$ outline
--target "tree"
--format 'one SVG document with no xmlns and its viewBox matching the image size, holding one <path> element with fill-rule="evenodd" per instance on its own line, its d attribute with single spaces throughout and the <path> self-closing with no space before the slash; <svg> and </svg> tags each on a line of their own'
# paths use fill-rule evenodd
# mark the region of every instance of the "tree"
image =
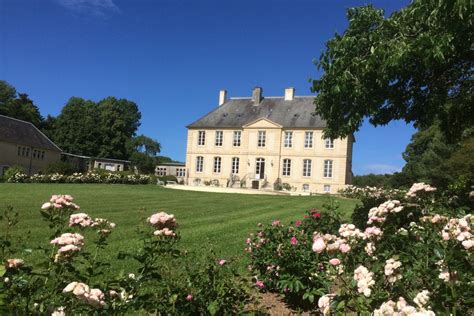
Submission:
<svg viewBox="0 0 474 316">
<path fill-rule="evenodd" d="M 67 152 L 75 154 L 91 156 L 99 156 L 103 140 L 103 136 L 101 133 L 101 129 L 99 115 L 96 104 L 92 101 L 76 97 L 71 97 L 61 111 L 56 120 L 49 120 L 54 123 L 52 135 L 53 139 L 60 148 Z"/>
<path fill-rule="evenodd" d="M 315 98 L 316 111 L 327 123 L 325 136 L 334 138 L 347 136 L 360 128 L 364 118 L 368 118 L 370 123 L 376 126 L 386 124 L 393 120 L 399 119 L 414 123 L 415 127 L 425 129 L 439 121 L 443 132 L 450 142 L 458 141 L 465 129 L 474 126 L 474 106 L 472 94 L 474 52 L 472 48 L 474 31 L 473 26 L 474 21 L 473 12 L 468 0 L 414 0 L 410 5 L 386 18 L 383 11 L 370 6 L 348 9 L 347 16 L 350 25 L 342 35 L 338 34 L 326 43 L 326 48 L 316 65 L 325 72 L 319 79 L 313 81 L 312 91 L 319 94 Z"/>
<path fill-rule="evenodd" d="M 112 157 L 120 159 L 128 159 L 132 153 L 128 151 L 127 144 L 132 138 L 140 125 L 141 114 L 138 109 L 138 107 L 134 102 L 124 99 L 117 99 L 113 97 L 109 97 L 102 100 L 97 103 L 97 108 L 99 119 L 100 134 L 102 138 L 101 141 L 102 141 L 99 152 L 99 156 L 104 157 Z"/>
<path fill-rule="evenodd" d="M 128 145 L 131 141 L 140 123 L 141 115 L 136 104 L 125 99 L 117 99 L 113 97 L 109 97 L 96 103 L 92 101 L 76 97 L 72 97 L 63 108 L 59 116 L 55 119 L 49 119 L 48 122 L 52 128 L 53 140 L 64 150 L 71 153 L 99 157 L 104 157 L 120 159 L 128 159 L 133 152 Z"/>
<path fill-rule="evenodd" d="M 40 127 L 43 119 L 38 108 L 28 96 L 27 94 L 23 93 L 17 94 L 16 89 L 5 81 L 0 81 L 0 114 L 29 122 L 38 127 Z"/>
<path fill-rule="evenodd" d="M 161 145 L 155 140 L 144 135 L 140 135 L 135 137 L 131 140 L 131 145 L 133 152 L 130 158 L 132 165 L 138 169 L 142 173 L 146 173 L 150 174 L 155 172 L 155 167 L 158 162 L 157 155 L 161 149 Z"/>
<path fill-rule="evenodd" d="M 157 141 L 144 135 L 140 135 L 133 138 L 132 143 L 135 151 L 143 153 L 151 157 L 157 157 L 157 155 L 161 150 L 161 146 L 159 142 Z"/>
<path fill-rule="evenodd" d="M 411 143 L 407 145 L 405 152 L 403 154 L 406 163 L 401 172 L 407 182 L 412 183 L 421 181 L 430 183 L 439 186 L 445 186 L 454 179 L 447 171 L 445 163 L 451 157 L 457 146 L 449 143 L 444 135 L 438 125 L 433 125 L 427 129 L 421 130 L 414 134 L 412 137 Z"/>
</svg>

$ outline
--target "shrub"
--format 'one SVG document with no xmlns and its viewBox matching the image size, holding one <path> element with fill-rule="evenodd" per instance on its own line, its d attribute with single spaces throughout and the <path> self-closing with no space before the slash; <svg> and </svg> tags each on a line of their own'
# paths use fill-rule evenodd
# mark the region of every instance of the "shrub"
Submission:
<svg viewBox="0 0 474 316">
<path fill-rule="evenodd" d="M 55 174 L 70 175 L 78 171 L 76 167 L 73 165 L 67 162 L 60 161 L 60 162 L 51 163 L 43 169 L 43 173 L 46 174 Z"/>
<path fill-rule="evenodd" d="M 247 280 L 239 275 L 231 261 L 216 257 L 212 252 L 204 251 L 201 256 L 191 256 L 189 252 L 179 246 L 179 235 L 177 222 L 173 215 L 162 212 L 152 214 L 138 231 L 141 244 L 140 248 L 131 253 L 120 253 L 115 261 L 107 262 L 101 256 L 102 251 L 108 247 L 108 238 L 116 229 L 114 223 L 102 218 L 92 218 L 88 214 L 80 212 L 71 195 L 53 195 L 50 200 L 42 205 L 41 214 L 51 230 L 50 247 L 40 247 L 44 255 L 38 264 L 12 257 L 11 230 L 17 222 L 17 217 L 10 209 L 0 219 L 6 221 L 6 228 L 0 237 L 1 259 L 5 266 L 0 268 L 1 283 L 0 310 L 6 314 L 18 315 L 26 314 L 30 315 L 49 314 L 57 315 L 72 314 L 96 315 L 135 314 L 184 315 L 201 314 L 220 315 L 237 314 L 246 310 L 248 305 L 253 302 L 251 289 Z M 137 268 L 115 276 L 109 274 L 111 264 L 121 264 L 120 260 L 131 258 L 137 262 Z"/>
<path fill-rule="evenodd" d="M 176 176 L 171 175 L 168 175 L 164 176 L 158 176 L 158 178 L 161 182 L 162 181 L 166 183 L 168 181 L 176 181 L 174 182 L 178 183 L 178 178 L 177 180 Z"/>
<path fill-rule="evenodd" d="M 25 175 L 21 173 L 16 173 L 7 180 L 9 182 L 20 182 L 43 183 L 93 183 L 116 184 L 145 184 L 156 183 L 156 178 L 153 176 L 129 173 L 130 172 L 106 172 L 102 171 L 99 173 L 93 171 L 86 173 L 74 173 L 70 175 L 65 175 L 56 173 L 52 174 L 35 174 L 29 178 Z"/>
<path fill-rule="evenodd" d="M 4 178 L 7 182 L 15 183 L 19 183 L 26 182 L 28 178 L 26 172 L 23 167 L 19 166 L 12 166 L 5 171 Z"/>
<path fill-rule="evenodd" d="M 278 220 L 274 220 L 270 226 L 259 224 L 259 229 L 256 234 L 251 234 L 246 242 L 247 246 L 246 251 L 250 254 L 252 272 L 256 276 L 255 285 L 263 290 L 281 293 L 289 303 L 306 308 L 314 306 L 316 298 L 323 294 L 322 289 L 326 287 L 327 280 L 318 276 L 322 271 L 322 266 L 318 265 L 319 255 L 308 250 L 312 246 L 314 229 L 323 227 L 329 232 L 336 232 L 340 225 L 340 216 L 337 205 L 327 205 L 327 211 L 321 211 L 314 209 L 307 211 L 305 217 L 292 223 L 287 227 Z"/>
<path fill-rule="evenodd" d="M 284 285 L 283 294 L 297 296 L 291 299 L 303 307 L 307 298 L 319 296 L 318 307 L 324 315 L 355 313 L 359 314 L 390 315 L 396 314 L 411 315 L 417 313 L 425 315 L 444 314 L 469 314 L 474 307 L 470 295 L 474 290 L 472 281 L 474 238 L 471 232 L 474 221 L 474 216 L 467 214 L 465 208 L 452 208 L 443 194 L 438 194 L 435 188 L 423 183 L 413 185 L 403 196 L 398 192 L 382 192 L 387 196 L 391 194 L 401 195 L 400 200 L 388 200 L 369 210 L 364 227 L 360 229 L 352 224 L 343 224 L 336 230 L 333 225 L 314 223 L 309 229 L 312 233 L 312 247 L 306 236 L 301 250 L 297 251 L 301 235 L 308 236 L 297 229 L 293 230 L 298 243 L 288 239 L 288 229 L 280 225 L 274 225 L 271 232 L 263 231 L 263 235 L 248 240 L 252 264 L 263 289 L 281 292 Z M 369 189 L 376 198 L 379 193 Z M 366 189 L 357 194 L 368 194 Z M 273 268 L 273 262 L 278 262 L 277 268 Z M 312 267 L 307 265 L 312 259 Z"/>
</svg>

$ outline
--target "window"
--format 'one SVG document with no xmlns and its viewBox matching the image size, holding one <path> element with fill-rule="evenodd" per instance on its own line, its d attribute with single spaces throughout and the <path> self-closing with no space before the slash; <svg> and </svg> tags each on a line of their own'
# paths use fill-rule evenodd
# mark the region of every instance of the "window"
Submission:
<svg viewBox="0 0 474 316">
<path fill-rule="evenodd" d="M 25 156 L 26 154 L 26 148 L 24 147 L 22 147 L 22 151 L 21 156 Z"/>
<path fill-rule="evenodd" d="M 285 132 L 284 145 L 285 148 L 291 148 L 292 146 L 292 140 L 293 132 Z"/>
<path fill-rule="evenodd" d="M 221 157 L 214 157 L 214 173 L 220 173 L 221 171 Z"/>
<path fill-rule="evenodd" d="M 310 177 L 311 175 L 311 167 L 312 161 L 309 159 L 304 159 L 303 162 L 303 176 L 306 177 Z"/>
<path fill-rule="evenodd" d="M 166 176 L 167 174 L 167 168 L 165 167 L 158 167 L 157 170 L 157 175 L 160 176 Z"/>
<path fill-rule="evenodd" d="M 216 131 L 215 142 L 215 146 L 222 146 L 223 144 L 223 131 Z"/>
<path fill-rule="evenodd" d="M 34 148 L 32 152 L 32 157 L 35 158 L 36 158 L 36 152 L 37 152 Z"/>
<path fill-rule="evenodd" d="M 313 132 L 307 132 L 309 131 L 305 132 L 305 137 L 304 148 L 312 148 L 313 146 Z"/>
<path fill-rule="evenodd" d="M 45 153 L 43 150 L 41 153 L 41 159 L 44 160 L 45 154 Z"/>
<path fill-rule="evenodd" d="M 291 172 L 291 160 L 289 159 L 284 159 L 283 162 L 283 166 L 282 175 L 285 176 L 290 176 Z"/>
<path fill-rule="evenodd" d="M 234 131 L 233 134 L 233 146 L 238 147 L 240 147 L 241 143 L 241 131 Z"/>
<path fill-rule="evenodd" d="M 176 171 L 176 176 L 179 177 L 185 177 L 186 171 L 186 169 L 184 168 L 177 168 Z"/>
<path fill-rule="evenodd" d="M 330 139 L 331 138 L 326 138 L 325 141 L 325 148 L 328 149 L 333 149 L 334 147 L 334 140 Z"/>
<path fill-rule="evenodd" d="M 121 167 L 121 165 L 117 165 L 117 171 L 120 171 Z"/>
<path fill-rule="evenodd" d="M 205 144 L 205 131 L 199 131 L 198 134 L 198 146 L 204 146 Z"/>
<path fill-rule="evenodd" d="M 324 177 L 326 178 L 330 178 L 332 177 L 333 165 L 333 161 L 331 160 L 325 160 L 324 163 Z"/>
<path fill-rule="evenodd" d="M 100 169 L 102 164 L 100 163 L 98 163 L 98 169 Z"/>
<path fill-rule="evenodd" d="M 231 169 L 232 174 L 238 174 L 239 172 L 239 167 L 240 159 L 237 157 L 233 157 L 232 160 L 232 171 Z"/>
<path fill-rule="evenodd" d="M 325 186 L 324 184 L 324 192 L 326 193 L 330 193 L 331 191 L 331 186 L 326 184 Z"/>
<path fill-rule="evenodd" d="M 26 156 L 29 157 L 30 153 L 30 148 L 26 148 Z"/>
<path fill-rule="evenodd" d="M 258 131 L 258 147 L 265 147 L 266 137 L 266 131 Z"/>
<path fill-rule="evenodd" d="M 203 172 L 203 167 L 204 157 L 200 156 L 199 156 L 197 157 L 196 158 L 196 172 Z"/>
<path fill-rule="evenodd" d="M 22 147 L 20 145 L 18 148 L 17 155 L 20 156 L 21 156 L 21 151 Z"/>
<path fill-rule="evenodd" d="M 309 190 L 309 184 L 303 184 L 302 188 L 304 192 L 308 192 Z"/>
</svg>

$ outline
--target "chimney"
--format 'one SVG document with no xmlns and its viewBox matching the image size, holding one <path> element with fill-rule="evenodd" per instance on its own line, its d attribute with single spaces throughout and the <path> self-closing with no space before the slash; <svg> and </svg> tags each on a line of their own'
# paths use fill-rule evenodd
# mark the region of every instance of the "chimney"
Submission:
<svg viewBox="0 0 474 316">
<path fill-rule="evenodd" d="M 227 90 L 223 89 L 225 90 L 220 90 L 219 97 L 219 106 L 223 105 L 226 101 L 227 97 Z"/>
<path fill-rule="evenodd" d="M 285 95 L 284 100 L 289 101 L 290 101 L 294 100 L 294 96 L 295 88 L 291 87 L 290 88 L 286 88 L 285 91 Z"/>
<path fill-rule="evenodd" d="M 261 104 L 260 103 L 262 99 L 262 90 L 264 90 L 260 87 L 255 87 L 252 92 L 252 98 L 254 102 L 254 106 L 255 105 Z"/>
</svg>

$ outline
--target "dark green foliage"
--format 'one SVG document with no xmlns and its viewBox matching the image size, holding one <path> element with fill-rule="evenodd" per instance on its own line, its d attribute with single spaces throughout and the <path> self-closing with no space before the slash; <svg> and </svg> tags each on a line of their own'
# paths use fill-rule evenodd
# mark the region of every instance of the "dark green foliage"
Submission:
<svg viewBox="0 0 474 316">
<path fill-rule="evenodd" d="M 3 115 L 30 122 L 37 127 L 41 127 L 43 119 L 40 113 L 38 108 L 28 96 L 27 94 L 23 93 L 17 93 L 16 89 L 5 81 L 0 80 L 0 115 Z"/>
<path fill-rule="evenodd" d="M 68 101 L 55 121 L 51 120 L 51 122 L 54 127 L 53 138 L 58 145 L 66 151 L 71 153 L 97 157 L 111 157 L 117 159 L 128 159 L 131 153 L 130 149 L 127 145 L 132 139 L 140 123 L 141 115 L 136 104 L 128 100 L 109 97 L 96 103 L 85 99 L 74 97 Z"/>
<path fill-rule="evenodd" d="M 414 0 L 410 5 L 386 18 L 383 11 L 370 6 L 348 9 L 347 16 L 350 24 L 343 34 L 338 34 L 326 43 L 326 48 L 316 65 L 324 72 L 321 78 L 313 81 L 312 91 L 318 94 L 316 98 L 316 110 L 327 122 L 325 136 L 335 138 L 349 135 L 358 129 L 366 117 L 374 125 L 384 125 L 393 120 L 399 119 L 414 123 L 417 128 L 427 128 L 437 121 L 441 122 L 442 130 L 449 139 L 458 139 L 464 130 L 474 125 L 474 110 L 472 96 L 473 55 L 472 50 L 474 17 L 468 1 L 460 0 Z"/>
<path fill-rule="evenodd" d="M 371 174 L 373 173 L 366 175 L 357 175 L 353 177 L 353 185 L 362 187 L 366 186 L 385 187 L 390 187 L 390 180 L 392 176 L 391 174 Z"/>
<path fill-rule="evenodd" d="M 75 166 L 67 162 L 59 161 L 61 162 L 52 163 L 45 167 L 42 171 L 43 174 L 55 174 L 55 173 L 63 175 L 70 175 L 78 171 L 75 167 Z"/>
<path fill-rule="evenodd" d="M 154 174 L 155 170 L 155 159 L 144 153 L 140 152 L 133 152 L 130 157 L 130 160 L 132 164 L 132 166 L 136 167 L 140 173 L 150 174 Z"/>
<path fill-rule="evenodd" d="M 165 175 L 167 176 L 163 176 L 157 177 L 159 180 L 166 183 L 168 181 L 176 181 L 174 182 L 178 183 L 178 179 L 175 176 L 171 175 Z"/>
<path fill-rule="evenodd" d="M 18 174 L 26 174 L 26 173 L 25 169 L 21 166 L 16 166 L 16 165 L 8 168 L 4 174 L 4 179 L 8 181 L 9 180 L 14 177 Z"/>
</svg>

